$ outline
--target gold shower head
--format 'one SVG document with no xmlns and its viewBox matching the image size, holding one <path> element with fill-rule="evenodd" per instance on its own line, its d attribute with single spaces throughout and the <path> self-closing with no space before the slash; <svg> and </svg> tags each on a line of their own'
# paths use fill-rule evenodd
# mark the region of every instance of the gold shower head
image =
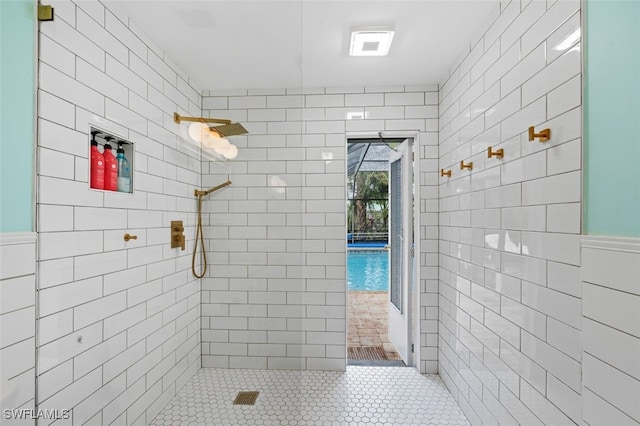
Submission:
<svg viewBox="0 0 640 426">
<path fill-rule="evenodd" d="M 222 137 L 226 137 L 240 135 L 249 133 L 241 124 L 237 123 L 233 123 L 231 124 L 227 124 L 211 127 L 210 128 L 211 131 L 216 133 Z"/>
<path fill-rule="evenodd" d="M 235 136 L 249 133 L 240 123 L 232 123 L 232 120 L 214 118 L 194 117 L 189 117 L 181 116 L 176 112 L 174 115 L 174 122 L 179 124 L 183 121 L 192 122 L 222 124 L 218 126 L 210 127 L 210 130 L 215 132 L 222 137 Z"/>
</svg>

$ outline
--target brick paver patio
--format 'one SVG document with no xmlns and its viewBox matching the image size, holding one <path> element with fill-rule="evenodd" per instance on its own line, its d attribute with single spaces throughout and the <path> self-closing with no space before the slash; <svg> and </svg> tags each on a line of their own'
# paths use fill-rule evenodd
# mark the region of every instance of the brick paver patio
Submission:
<svg viewBox="0 0 640 426">
<path fill-rule="evenodd" d="M 349 291 L 348 296 L 348 347 L 372 347 L 383 346 L 388 360 L 393 360 L 401 359 L 388 337 L 388 292 L 384 291 Z"/>
</svg>

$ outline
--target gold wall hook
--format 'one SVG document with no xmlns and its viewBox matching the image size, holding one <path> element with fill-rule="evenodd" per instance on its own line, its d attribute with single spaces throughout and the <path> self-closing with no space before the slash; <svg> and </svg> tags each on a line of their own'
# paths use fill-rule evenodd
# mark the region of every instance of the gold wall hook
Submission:
<svg viewBox="0 0 640 426">
<path fill-rule="evenodd" d="M 464 160 L 460 161 L 460 169 L 462 170 L 467 169 L 472 170 L 473 168 L 473 162 L 470 162 L 466 164 L 464 164 Z"/>
<path fill-rule="evenodd" d="M 451 171 L 451 170 L 444 171 L 446 170 L 442 169 L 441 170 L 441 177 L 448 176 L 446 177 L 451 177 L 452 172 Z"/>
<path fill-rule="evenodd" d="M 494 156 L 498 158 L 503 158 L 504 154 L 504 149 L 502 149 L 502 148 L 495 151 L 493 151 L 491 146 L 489 146 L 487 152 L 488 158 L 494 157 Z"/>
<path fill-rule="evenodd" d="M 129 242 L 127 241 L 133 240 L 137 240 L 138 237 L 135 235 L 130 235 L 129 233 L 125 233 L 124 236 L 124 241 Z"/>
<path fill-rule="evenodd" d="M 528 128 L 528 133 L 529 141 L 533 141 L 535 138 L 539 138 L 539 142 L 545 142 L 549 140 L 551 136 L 551 132 L 549 128 L 541 130 L 539 133 L 535 133 L 534 126 L 532 126 Z"/>
</svg>

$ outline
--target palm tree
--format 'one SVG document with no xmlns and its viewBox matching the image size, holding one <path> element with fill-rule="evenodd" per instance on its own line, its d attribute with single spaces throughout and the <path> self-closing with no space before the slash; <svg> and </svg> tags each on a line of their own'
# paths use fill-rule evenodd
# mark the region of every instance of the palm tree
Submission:
<svg viewBox="0 0 640 426">
<path fill-rule="evenodd" d="M 379 171 L 377 172 L 358 172 L 355 178 L 355 206 L 356 230 L 363 232 L 371 231 L 372 224 L 367 219 L 367 213 L 373 207 L 382 216 L 377 219 L 382 219 L 382 223 L 386 225 L 386 219 L 388 215 L 388 172 Z"/>
</svg>

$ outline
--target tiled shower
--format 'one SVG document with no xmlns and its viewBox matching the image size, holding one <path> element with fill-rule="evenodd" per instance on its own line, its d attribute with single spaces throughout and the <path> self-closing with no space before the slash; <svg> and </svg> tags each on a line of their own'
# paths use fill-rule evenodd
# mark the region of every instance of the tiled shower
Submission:
<svg viewBox="0 0 640 426">
<path fill-rule="evenodd" d="M 346 135 L 389 133 L 416 138 L 419 285 L 419 373 L 437 373 L 471 424 L 639 424 L 640 371 L 637 364 L 640 342 L 639 244 L 622 239 L 583 236 L 583 81 L 581 33 L 567 46 L 561 45 L 580 29 L 584 11 L 579 0 L 514 0 L 501 2 L 441 82 L 417 86 L 351 87 L 300 87 L 222 91 L 200 86 L 153 41 L 116 9 L 97 1 L 55 0 L 56 20 L 40 25 L 39 42 L 37 202 L 37 236 L 2 236 L 2 267 L 0 273 L 2 408 L 69 409 L 56 421 L 39 418 L 38 424 L 150 424 L 201 368 L 277 370 L 327 370 L 319 381 L 337 380 L 346 364 L 345 181 Z M 135 143 L 133 194 L 113 193 L 88 189 L 88 132 L 92 126 Z M 240 154 L 232 161 L 213 160 L 186 146 L 187 126 L 173 123 L 173 114 L 227 118 L 244 123 L 250 135 L 233 137 Z M 215 186 L 229 178 L 233 185 L 205 198 L 203 221 L 210 270 L 200 281 L 190 273 L 197 216 L 193 188 Z M 169 246 L 169 224 L 182 219 L 187 240 L 185 251 Z M 528 140 L 528 126 L 551 129 L 551 141 Z M 487 148 L 503 149 L 503 158 L 487 157 Z M 346 112 L 358 113 L 366 119 L 347 120 Z M 473 162 L 473 170 L 459 168 L 459 161 Z M 4 417 L 1 424 L 28 424 Z M 138 238 L 125 242 L 125 232 Z"/>
<path fill-rule="evenodd" d="M 346 204 L 346 149 L 345 132 L 375 132 L 378 128 L 419 139 L 421 193 L 424 200 L 420 205 L 422 236 L 420 255 L 425 262 L 422 277 L 420 366 L 423 372 L 436 373 L 437 300 L 436 283 L 437 270 L 425 263 L 433 258 L 437 234 L 436 206 L 429 202 L 437 197 L 437 183 L 426 180 L 436 171 L 438 99 L 437 86 L 291 89 L 260 91 L 207 92 L 203 98 L 204 116 L 230 117 L 245 124 L 251 133 L 238 143 L 241 155 L 225 168 L 212 163 L 209 173 L 202 173 L 203 184 L 208 187 L 226 179 L 229 173 L 234 184 L 226 191 L 215 194 L 208 202 L 211 209 L 208 232 L 210 249 L 214 256 L 210 276 L 203 280 L 202 324 L 203 366 L 229 368 L 340 370 L 345 368 L 346 338 L 346 246 L 345 242 Z M 347 113 L 360 113 L 367 120 L 346 120 Z"/>
</svg>

